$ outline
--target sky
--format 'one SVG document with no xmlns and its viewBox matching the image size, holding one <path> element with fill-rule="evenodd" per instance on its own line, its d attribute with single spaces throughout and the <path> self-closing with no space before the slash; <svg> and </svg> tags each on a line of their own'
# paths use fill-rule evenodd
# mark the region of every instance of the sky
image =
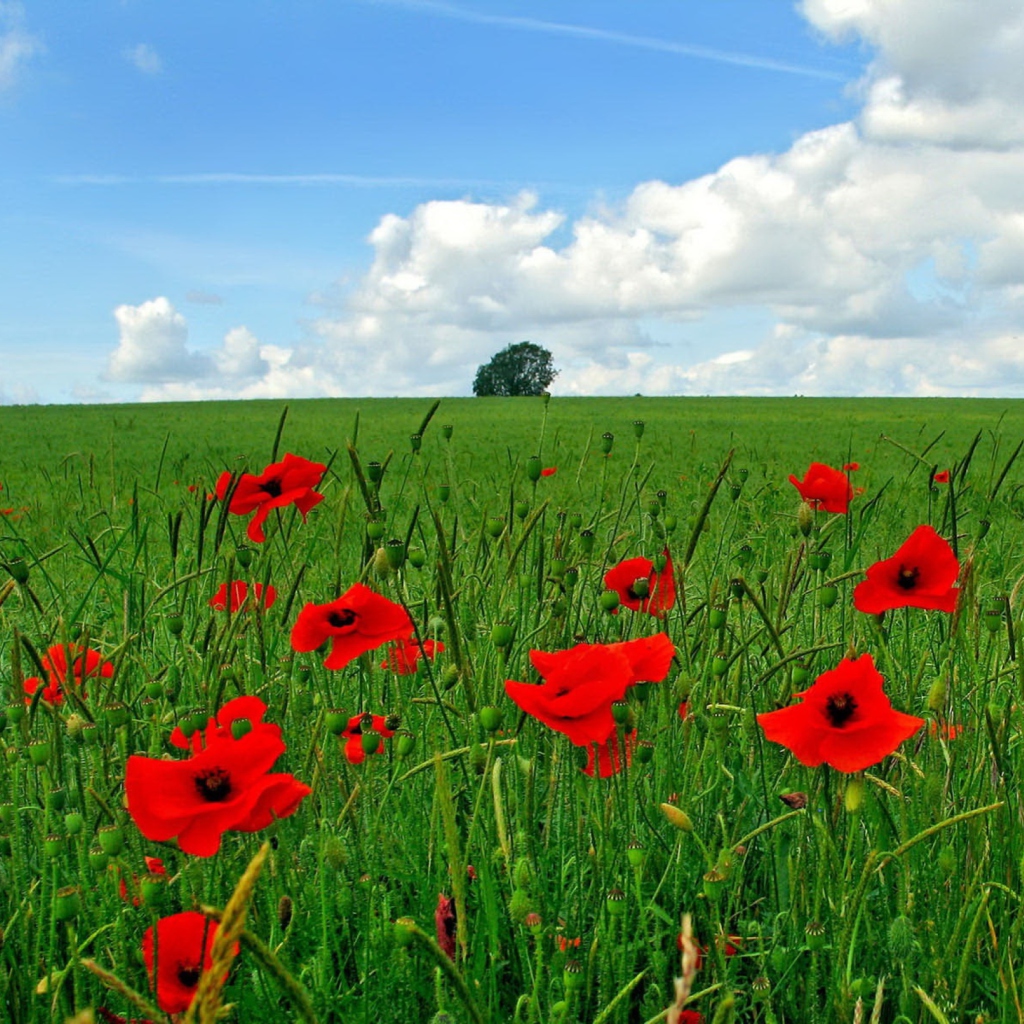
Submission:
<svg viewBox="0 0 1024 1024">
<path fill-rule="evenodd" d="M 0 1 L 0 403 L 470 394 L 476 367 L 506 345 L 529 339 L 554 353 L 556 395 L 967 395 L 1024 397 L 1024 7 L 1019 0 L 607 0 L 79 0 Z"/>
</svg>

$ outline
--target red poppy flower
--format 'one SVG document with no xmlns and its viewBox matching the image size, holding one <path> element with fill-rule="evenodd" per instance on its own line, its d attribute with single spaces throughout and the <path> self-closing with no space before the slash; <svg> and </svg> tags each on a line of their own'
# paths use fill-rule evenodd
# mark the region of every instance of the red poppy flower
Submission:
<svg viewBox="0 0 1024 1024">
<path fill-rule="evenodd" d="M 329 669 L 340 669 L 360 654 L 392 641 L 406 639 L 413 634 L 413 624 L 403 607 L 374 592 L 361 583 L 357 583 L 333 602 L 321 605 L 307 603 L 300 612 L 291 634 L 292 648 L 300 652 L 313 651 L 330 639 L 331 651 L 323 664 Z"/>
<path fill-rule="evenodd" d="M 665 633 L 653 637 L 609 645 L 582 643 L 566 651 L 554 652 L 530 651 L 530 658 L 534 667 L 544 679 L 544 684 L 536 685 L 509 680 L 505 684 L 506 693 L 521 709 L 538 718 L 551 728 L 566 734 L 574 745 L 603 744 L 614 731 L 611 704 L 624 696 L 627 688 L 638 682 L 660 682 L 667 674 L 675 649 Z"/>
<path fill-rule="evenodd" d="M 923 719 L 895 711 L 883 690 L 883 678 L 875 668 L 871 654 L 866 654 L 854 660 L 844 658 L 837 667 L 822 674 L 809 689 L 795 696 L 802 698 L 799 704 L 756 716 L 767 739 L 787 747 L 803 765 L 816 766 L 824 762 L 845 773 L 856 772 L 877 763 L 890 754 L 924 724 Z"/>
<path fill-rule="evenodd" d="M 542 468 L 540 476 L 544 477 L 551 477 L 557 473 L 557 467 L 548 467 L 546 468 Z"/>
<path fill-rule="evenodd" d="M 260 476 L 243 472 L 235 487 L 228 509 L 231 514 L 247 515 L 255 510 L 256 514 L 250 522 L 247 531 L 248 538 L 258 544 L 265 540 L 263 523 L 271 510 L 295 504 L 305 520 L 307 513 L 323 499 L 323 495 L 314 490 L 327 469 L 324 465 L 287 453 L 281 462 L 269 464 Z M 224 500 L 231 486 L 232 474 L 225 471 L 218 480 L 216 490 L 217 499 Z"/>
<path fill-rule="evenodd" d="M 437 653 L 445 651 L 445 644 L 429 639 L 424 640 L 422 646 L 414 640 L 409 639 L 396 643 L 389 651 L 386 660 L 381 663 L 381 668 L 389 669 L 400 675 L 414 674 L 417 669 L 417 664 L 422 654 L 432 661 Z"/>
<path fill-rule="evenodd" d="M 269 584 L 265 589 L 261 583 L 255 583 L 252 588 L 253 596 L 252 605 L 268 609 L 275 603 L 277 595 L 275 588 Z M 239 580 L 233 580 L 231 586 L 230 612 L 234 613 L 238 610 L 249 595 L 249 586 L 246 582 Z M 208 602 L 210 606 L 217 610 L 225 610 L 227 606 L 227 583 L 223 583 L 215 594 Z"/>
<path fill-rule="evenodd" d="M 160 858 L 144 856 L 147 872 L 151 876 L 166 876 L 166 870 Z M 119 894 L 122 901 L 128 902 L 128 889 L 124 875 L 119 870 Z M 131 897 L 131 904 L 137 908 L 140 904 L 140 898 L 137 894 Z M 137 891 L 138 876 L 132 873 L 133 889 Z"/>
<path fill-rule="evenodd" d="M 455 956 L 455 944 L 457 921 L 454 900 L 440 892 L 435 913 L 435 927 L 438 947 L 454 962 Z"/>
<path fill-rule="evenodd" d="M 150 927 L 143 936 L 142 950 L 151 986 L 156 990 L 158 1006 L 167 1013 L 175 1014 L 185 1012 L 194 1000 L 202 973 L 212 967 L 212 949 L 218 928 L 217 922 L 196 911 L 187 911 L 159 919 L 156 925 L 156 936 L 154 942 L 154 928 Z M 239 945 L 235 942 L 234 955 L 238 953 Z"/>
<path fill-rule="evenodd" d="M 641 611 L 660 617 L 674 606 L 676 598 L 674 574 L 667 547 L 663 552 L 664 564 L 660 570 L 655 570 L 654 564 L 650 559 L 639 557 L 622 561 L 608 571 L 603 579 L 605 587 L 618 593 L 620 604 L 634 611 Z M 646 584 L 646 593 L 637 592 L 636 584 L 642 581 Z"/>
<path fill-rule="evenodd" d="M 954 740 L 965 730 L 963 725 L 948 723 L 940 723 L 932 720 L 929 727 L 930 735 L 935 736 L 937 735 L 946 740 Z"/>
<path fill-rule="evenodd" d="M 125 783 L 128 811 L 143 834 L 153 841 L 165 841 L 176 837 L 182 851 L 199 856 L 211 856 L 218 851 L 225 830 L 253 832 L 269 826 L 274 819 L 288 817 L 312 790 L 286 773 L 268 774 L 271 767 L 286 748 L 277 726 L 259 725 L 238 739 L 218 733 L 219 726 L 208 727 L 206 748 L 181 762 L 134 755 L 127 760 Z"/>
<path fill-rule="evenodd" d="M 934 482 L 944 484 L 950 483 L 950 471 L 947 469 L 935 473 L 933 477 Z"/>
<path fill-rule="evenodd" d="M 678 706 L 678 715 L 681 721 L 686 721 L 690 714 L 688 701 L 682 701 Z"/>
<path fill-rule="evenodd" d="M 960 590 L 953 586 L 959 573 L 959 563 L 949 544 L 930 526 L 922 525 L 917 528 L 891 558 L 877 562 L 866 570 L 866 579 L 855 587 L 853 597 L 855 607 L 863 613 L 876 614 L 899 607 L 913 607 L 953 613 Z"/>
<path fill-rule="evenodd" d="M 388 727 L 388 717 L 368 714 L 359 714 L 350 718 L 347 727 L 341 734 L 341 738 L 345 739 L 345 755 L 348 761 L 353 764 L 359 764 L 363 762 L 367 752 L 363 746 L 362 738 L 364 732 L 373 731 L 381 737 L 376 748 L 372 753 L 380 754 L 384 752 L 384 739 L 391 738 L 394 734 L 394 729 Z"/>
<path fill-rule="evenodd" d="M 593 777 L 596 767 L 600 778 L 606 778 L 619 772 L 622 768 L 617 732 L 613 731 L 603 743 L 587 745 L 588 760 L 586 766 L 581 769 L 587 775 Z M 636 741 L 635 731 L 624 734 L 625 759 L 627 766 L 631 765 L 631 760 Z"/>
<path fill-rule="evenodd" d="M 80 647 L 74 644 L 51 646 L 41 661 L 47 673 L 47 684 L 43 691 L 42 699 L 56 706 L 63 702 L 63 688 L 69 680 L 68 661 L 69 653 L 72 661 L 71 678 L 79 687 L 83 686 L 86 679 L 92 677 L 111 678 L 114 672 L 113 664 L 105 661 L 97 651 Z M 29 703 L 42 682 L 37 676 L 24 679 L 23 688 L 27 695 L 25 703 Z M 85 698 L 86 694 L 82 689 L 81 696 Z"/>
<path fill-rule="evenodd" d="M 849 502 L 855 493 L 845 473 L 818 462 L 812 462 L 802 481 L 792 474 L 788 478 L 798 490 L 802 498 L 814 508 L 832 513 L 847 514 Z"/>
<path fill-rule="evenodd" d="M 858 471 L 860 468 L 860 464 L 857 462 L 851 462 L 843 465 L 843 471 Z"/>
<path fill-rule="evenodd" d="M 579 948 L 581 941 L 581 937 L 569 938 L 559 933 L 556 938 L 557 943 L 560 951 L 564 953 L 567 949 L 574 948 Z"/>
</svg>

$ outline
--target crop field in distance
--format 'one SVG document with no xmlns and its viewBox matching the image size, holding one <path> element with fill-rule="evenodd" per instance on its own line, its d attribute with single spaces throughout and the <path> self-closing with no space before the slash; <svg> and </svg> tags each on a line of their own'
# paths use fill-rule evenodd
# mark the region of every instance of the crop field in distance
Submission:
<svg viewBox="0 0 1024 1024">
<path fill-rule="evenodd" d="M 1024 1021 L 1024 403 L 1003 400 L 659 399 L 400 399 L 0 408 L 0 1021 L 17 1024 L 216 1020 L 449 1024 L 818 1024 Z"/>
</svg>

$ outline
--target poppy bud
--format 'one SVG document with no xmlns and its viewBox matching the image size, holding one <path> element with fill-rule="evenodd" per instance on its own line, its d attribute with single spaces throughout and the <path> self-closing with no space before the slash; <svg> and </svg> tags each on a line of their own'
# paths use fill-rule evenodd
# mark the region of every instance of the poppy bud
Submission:
<svg viewBox="0 0 1024 1024">
<path fill-rule="evenodd" d="M 394 924 L 394 932 L 395 944 L 400 948 L 406 948 L 411 944 L 413 937 L 413 930 L 415 923 L 411 917 L 399 917 Z"/>
<path fill-rule="evenodd" d="M 640 440 L 643 436 L 645 429 L 645 421 L 641 419 L 635 419 L 632 424 L 634 435 L 637 440 Z"/>
<path fill-rule="evenodd" d="M 514 630 L 512 626 L 506 623 L 496 623 L 492 628 L 490 636 L 491 641 L 497 648 L 502 649 L 507 647 L 512 643 L 514 636 Z"/>
<path fill-rule="evenodd" d="M 728 666 L 727 656 L 722 652 L 713 656 L 711 669 L 714 676 L 721 677 L 726 673 Z"/>
<path fill-rule="evenodd" d="M 634 754 L 634 758 L 638 764 L 647 764 L 652 760 L 654 752 L 654 743 L 648 740 L 641 740 L 637 742 Z"/>
<path fill-rule="evenodd" d="M 102 826 L 98 831 L 97 836 L 98 842 L 103 852 L 109 856 L 116 856 L 120 854 L 124 845 L 124 831 L 118 824 Z"/>
<path fill-rule="evenodd" d="M 889 949 L 894 961 L 903 962 L 913 954 L 916 945 L 916 941 L 912 923 L 905 915 L 901 914 L 894 918 L 890 925 L 887 936 Z"/>
<path fill-rule="evenodd" d="M 459 669 L 454 665 L 448 665 L 445 669 L 442 675 L 442 688 L 446 691 L 451 689 L 458 683 L 460 676 Z"/>
<path fill-rule="evenodd" d="M 677 516 L 668 513 L 663 520 L 663 525 L 666 533 L 671 533 L 677 528 L 678 522 Z"/>
<path fill-rule="evenodd" d="M 727 610 L 723 607 L 711 607 L 709 610 L 709 624 L 712 629 L 717 630 L 724 628 L 727 620 Z"/>
<path fill-rule="evenodd" d="M 819 590 L 818 598 L 820 605 L 826 609 L 831 608 L 835 605 L 838 598 L 838 589 L 833 586 L 824 586 Z"/>
<path fill-rule="evenodd" d="M 415 737 L 411 732 L 405 731 L 401 731 L 395 735 L 395 749 L 397 756 L 404 759 L 412 752 L 415 746 Z"/>
<path fill-rule="evenodd" d="M 67 922 L 72 920 L 80 913 L 81 905 L 78 887 L 70 886 L 59 889 L 56 893 L 53 902 L 54 919 L 59 922 Z"/>
<path fill-rule="evenodd" d="M 490 733 L 496 732 L 501 727 L 503 716 L 502 708 L 492 705 L 487 705 L 482 707 L 479 713 L 479 719 L 480 723 L 485 730 Z"/>
<path fill-rule="evenodd" d="M 802 502 L 798 510 L 797 519 L 798 527 L 801 534 L 806 537 L 811 533 L 814 523 L 814 514 L 810 505 L 806 502 Z"/>
<path fill-rule="evenodd" d="M 514 888 L 509 905 L 510 916 L 514 922 L 521 924 L 532 909 L 531 902 L 528 892 L 522 888 Z"/>
<path fill-rule="evenodd" d="M 94 846 L 89 849 L 88 858 L 89 865 L 95 872 L 100 872 L 105 870 L 107 866 L 109 858 L 106 852 L 104 852 L 99 846 Z"/>
<path fill-rule="evenodd" d="M 335 736 L 340 735 L 345 729 L 347 725 L 347 718 L 344 712 L 339 709 L 331 709 L 326 712 L 325 717 L 325 723 L 328 730 Z"/>
<path fill-rule="evenodd" d="M 422 434 L 415 433 L 410 435 L 410 443 L 412 452 L 417 453 L 421 450 L 422 444 Z"/>
<path fill-rule="evenodd" d="M 77 811 L 70 811 L 64 817 L 65 827 L 68 834 L 74 836 L 80 834 L 84 825 L 84 819 L 82 814 Z"/>
<path fill-rule="evenodd" d="M 184 625 L 184 620 L 181 611 L 176 611 L 168 614 L 166 621 L 168 632 L 173 636 L 180 636 L 183 631 Z"/>
<path fill-rule="evenodd" d="M 589 556 L 593 550 L 595 538 L 593 532 L 587 528 L 580 531 L 580 544 L 582 552 L 585 556 Z"/>
<path fill-rule="evenodd" d="M 947 687 L 946 680 L 940 677 L 934 681 L 929 689 L 926 705 L 928 710 L 934 714 L 941 715 L 944 710 L 946 705 Z"/>
<path fill-rule="evenodd" d="M 614 590 L 604 590 L 600 596 L 599 601 L 601 608 L 605 611 L 611 613 L 619 606 L 620 600 L 618 592 Z"/>
<path fill-rule="evenodd" d="M 373 517 L 368 520 L 367 525 L 367 534 L 368 538 L 375 541 L 381 539 L 385 531 L 385 520 L 381 517 Z"/>
<path fill-rule="evenodd" d="M 8 562 L 8 570 L 13 579 L 19 584 L 26 584 L 29 578 L 29 565 L 22 557 L 16 557 Z"/>
<path fill-rule="evenodd" d="M 643 866 L 646 858 L 646 850 L 643 844 L 638 840 L 634 838 L 628 843 L 626 853 L 627 859 L 630 865 L 634 868 L 639 868 Z"/>
<path fill-rule="evenodd" d="M 567 992 L 574 992 L 579 990 L 585 982 L 583 965 L 577 959 L 571 959 L 566 962 L 563 971 L 563 986 Z"/>
<path fill-rule="evenodd" d="M 689 816 L 679 808 L 670 803 L 661 803 L 660 808 L 669 823 L 678 829 L 685 832 L 693 832 L 693 827 L 692 822 Z"/>
<path fill-rule="evenodd" d="M 48 740 L 34 740 L 29 744 L 28 751 L 30 760 L 34 767 L 39 767 L 45 764 L 49 761 L 52 754 L 52 743 Z"/>
<path fill-rule="evenodd" d="M 850 777 L 846 785 L 844 797 L 844 802 L 847 813 L 852 814 L 858 813 L 862 808 L 864 796 L 864 781 L 862 776 L 858 774 Z"/>
<path fill-rule="evenodd" d="M 394 538 L 387 542 L 384 549 L 386 554 L 387 562 L 391 569 L 396 570 L 400 569 L 404 563 L 406 554 L 404 541 Z"/>
<path fill-rule="evenodd" d="M 803 665 L 798 663 L 793 666 L 792 673 L 792 681 L 794 686 L 802 686 L 809 678 L 810 674 L 808 669 Z"/>
<path fill-rule="evenodd" d="M 453 429 L 454 429 L 452 424 L 444 424 L 441 428 L 443 438 L 447 441 L 451 439 L 453 435 Z"/>
<path fill-rule="evenodd" d="M 380 576 L 384 576 L 392 571 L 391 566 L 384 547 L 380 547 L 375 550 L 372 562 L 374 571 Z"/>
<path fill-rule="evenodd" d="M 45 836 L 43 840 L 43 856 L 51 860 L 60 854 L 63 843 L 62 837 L 54 832 Z"/>
<path fill-rule="evenodd" d="M 366 469 L 366 476 L 372 484 L 379 484 L 382 478 L 383 472 L 382 464 L 375 460 L 368 462 Z"/>
<path fill-rule="evenodd" d="M 614 440 L 614 435 L 609 432 L 602 433 L 601 442 L 601 452 L 606 455 L 611 452 Z"/>
<path fill-rule="evenodd" d="M 409 563 L 416 569 L 422 568 L 426 560 L 426 553 L 422 548 L 416 547 L 411 547 L 407 553 Z"/>
<path fill-rule="evenodd" d="M 438 498 L 441 503 L 445 504 L 450 500 L 451 492 L 451 487 L 448 485 L 440 485 L 437 489 Z"/>
<path fill-rule="evenodd" d="M 533 455 L 528 458 L 526 465 L 526 471 L 529 480 L 535 483 L 540 479 L 542 469 L 541 458 L 537 455 Z"/>
<path fill-rule="evenodd" d="M 626 896 L 622 889 L 614 888 L 607 893 L 606 900 L 606 904 L 608 911 L 611 916 L 618 917 L 623 915 L 626 909 Z"/>
</svg>

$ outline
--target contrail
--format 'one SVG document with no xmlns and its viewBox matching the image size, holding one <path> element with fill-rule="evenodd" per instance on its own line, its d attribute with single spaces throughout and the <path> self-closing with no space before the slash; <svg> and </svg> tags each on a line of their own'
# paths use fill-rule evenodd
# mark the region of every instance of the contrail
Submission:
<svg viewBox="0 0 1024 1024">
<path fill-rule="evenodd" d="M 756 69 L 836 81 L 846 81 L 848 76 L 815 68 L 749 54 L 741 53 L 579 25 L 556 22 L 526 17 L 486 14 L 436 0 L 362 0 L 373 5 L 398 7 L 455 20 L 503 27 L 533 32 L 587 39 Z"/>
</svg>

